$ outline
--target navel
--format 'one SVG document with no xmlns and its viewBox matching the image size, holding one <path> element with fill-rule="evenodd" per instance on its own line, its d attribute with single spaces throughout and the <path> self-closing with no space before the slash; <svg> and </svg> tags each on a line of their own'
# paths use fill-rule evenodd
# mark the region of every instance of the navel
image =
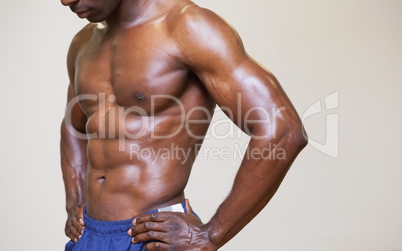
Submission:
<svg viewBox="0 0 402 251">
<path fill-rule="evenodd" d="M 98 178 L 98 182 L 100 183 L 104 183 L 105 179 L 105 176 L 101 176 L 103 177 Z"/>
</svg>

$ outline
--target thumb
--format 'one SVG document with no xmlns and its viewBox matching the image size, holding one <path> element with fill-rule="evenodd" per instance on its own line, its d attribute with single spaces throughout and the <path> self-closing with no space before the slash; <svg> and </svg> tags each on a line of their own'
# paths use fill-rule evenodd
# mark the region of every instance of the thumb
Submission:
<svg viewBox="0 0 402 251">
<path fill-rule="evenodd" d="M 191 205 L 190 207 L 190 203 L 188 199 L 185 199 L 185 204 L 187 212 L 187 213 L 192 214 L 194 214 Z"/>
<path fill-rule="evenodd" d="M 79 208 L 78 212 L 77 217 L 78 218 L 81 225 L 84 225 L 83 216 L 83 211 L 85 204 L 86 203 L 84 203 L 80 205 Z"/>
<path fill-rule="evenodd" d="M 81 203 L 83 204 L 79 205 L 78 216 L 82 218 L 83 218 L 83 212 L 85 204 L 86 203 Z"/>
</svg>

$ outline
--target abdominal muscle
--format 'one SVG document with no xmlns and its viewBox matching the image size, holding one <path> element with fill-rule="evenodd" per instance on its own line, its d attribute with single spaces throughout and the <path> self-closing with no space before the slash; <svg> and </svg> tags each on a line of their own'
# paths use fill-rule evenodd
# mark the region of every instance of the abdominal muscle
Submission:
<svg viewBox="0 0 402 251">
<path fill-rule="evenodd" d="M 195 146 L 203 142 L 192 140 L 184 130 L 174 136 L 164 139 L 152 139 L 150 132 L 139 139 L 101 139 L 97 138 L 89 140 L 87 150 L 88 162 L 85 189 L 86 205 L 87 214 L 92 218 L 103 221 L 116 221 L 129 219 L 155 209 L 183 202 L 184 198 L 184 189 L 187 183 L 195 156 Z"/>
<path fill-rule="evenodd" d="M 134 112 L 121 117 L 117 103 L 107 103 L 104 110 L 100 109 L 95 104 L 83 105 L 89 111 L 94 111 L 88 118 L 86 129 L 88 135 L 99 135 L 88 140 L 87 152 L 88 164 L 86 172 L 85 191 L 86 213 L 91 217 L 97 220 L 108 221 L 116 221 L 129 219 L 155 209 L 183 202 L 185 198 L 184 189 L 188 181 L 192 166 L 196 157 L 196 150 L 200 148 L 204 137 L 208 129 L 209 123 L 189 123 L 188 126 L 183 126 L 183 114 L 187 121 L 194 121 L 205 120 L 209 118 L 203 111 L 189 112 L 195 107 L 203 107 L 212 115 L 215 104 L 200 88 L 198 84 L 189 82 L 186 90 L 180 97 L 183 107 L 174 103 L 155 104 L 155 113 L 151 116 L 142 116 Z"/>
<path fill-rule="evenodd" d="M 184 189 L 187 183 L 189 176 L 191 167 L 188 163 L 183 165 L 180 161 L 168 160 L 157 161 L 150 163 L 136 159 L 124 162 L 120 152 L 116 152 L 115 157 L 109 157 L 109 159 L 104 161 L 105 166 L 94 165 L 89 161 L 86 178 L 86 209 L 89 216 L 95 219 L 105 221 L 113 221 L 129 219 L 155 209 L 179 203 L 184 201 Z M 108 148 L 108 144 L 114 144 L 108 140 L 103 140 L 104 142 L 89 143 L 95 147 Z M 113 151 L 107 155 L 113 156 Z M 117 164 L 111 164 L 115 160 Z M 90 146 L 87 151 L 91 151 Z"/>
</svg>

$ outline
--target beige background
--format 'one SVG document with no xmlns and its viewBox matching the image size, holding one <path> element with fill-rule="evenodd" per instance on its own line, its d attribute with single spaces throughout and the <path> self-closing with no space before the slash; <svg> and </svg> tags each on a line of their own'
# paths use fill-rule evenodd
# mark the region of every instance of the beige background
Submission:
<svg viewBox="0 0 402 251">
<path fill-rule="evenodd" d="M 312 104 L 339 90 L 339 108 L 329 113 L 339 113 L 339 157 L 334 159 L 308 146 L 294 164 L 276 196 L 257 218 L 221 250 L 326 251 L 402 251 L 402 171 L 400 157 L 402 134 L 401 91 L 402 75 L 400 69 L 402 65 L 402 1 L 360 1 L 238 0 L 197 0 L 198 4 L 212 9 L 234 25 L 242 37 L 248 52 L 276 75 L 301 115 Z M 1 34 L 0 48 L 1 62 L 0 137 L 1 141 L 0 162 L 0 250 L 62 250 L 67 239 L 63 232 L 65 218 L 64 205 L 64 191 L 59 163 L 59 128 L 64 108 L 68 80 L 65 68 L 65 57 L 70 39 L 86 22 L 78 19 L 56 0 L 27 1 L 1 0 L 0 30 Z M 186 192 L 194 208 L 204 220 L 208 220 L 229 191 L 235 173 L 240 163 L 240 159 L 228 161 L 198 158 Z M 315 141 L 325 142 L 326 111 L 306 119 L 306 129 Z M 248 141 L 244 135 L 239 139 L 207 140 L 206 146 L 229 147 L 236 143 L 243 144 Z M 219 112 L 217 118 L 224 118 Z"/>
</svg>

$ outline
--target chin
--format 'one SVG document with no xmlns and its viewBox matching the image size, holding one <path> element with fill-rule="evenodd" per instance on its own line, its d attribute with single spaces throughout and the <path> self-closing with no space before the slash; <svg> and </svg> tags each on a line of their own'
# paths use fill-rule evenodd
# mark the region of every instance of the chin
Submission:
<svg viewBox="0 0 402 251">
<path fill-rule="evenodd" d="M 86 18 L 89 22 L 93 23 L 97 23 L 105 21 L 103 20 L 90 18 Z"/>
<path fill-rule="evenodd" d="M 88 15 L 88 17 L 86 17 L 87 20 L 92 23 L 97 23 L 105 21 L 106 17 L 104 17 L 100 15 Z"/>
<path fill-rule="evenodd" d="M 86 19 L 91 23 L 96 23 L 94 24 L 99 23 L 100 23 L 106 20 L 104 19 Z"/>
</svg>

